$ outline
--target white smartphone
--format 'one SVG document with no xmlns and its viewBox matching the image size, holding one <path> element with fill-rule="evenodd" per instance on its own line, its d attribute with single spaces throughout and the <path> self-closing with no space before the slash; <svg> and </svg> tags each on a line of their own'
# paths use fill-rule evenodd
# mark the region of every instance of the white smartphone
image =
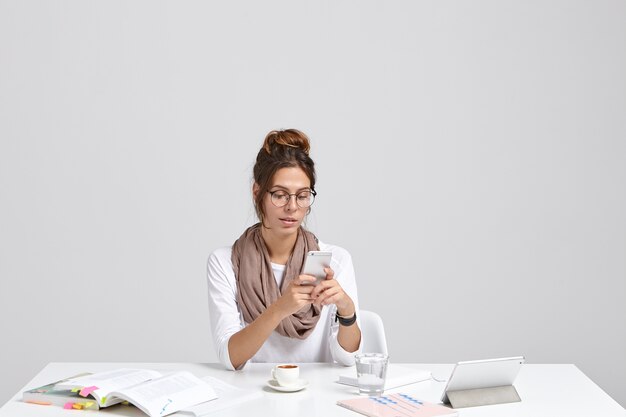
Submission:
<svg viewBox="0 0 626 417">
<path fill-rule="evenodd" d="M 325 279 L 326 275 L 324 268 L 330 267 L 332 256 L 332 252 L 328 251 L 309 251 L 307 254 L 302 274 L 310 275 L 316 278 L 316 282 L 306 283 L 309 285 L 316 285 Z"/>
</svg>

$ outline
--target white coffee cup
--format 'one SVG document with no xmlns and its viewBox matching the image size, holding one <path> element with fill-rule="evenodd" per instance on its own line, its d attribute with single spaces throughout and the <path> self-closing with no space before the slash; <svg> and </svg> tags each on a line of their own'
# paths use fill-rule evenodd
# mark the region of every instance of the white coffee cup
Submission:
<svg viewBox="0 0 626 417">
<path fill-rule="evenodd" d="M 271 372 L 272 378 L 276 380 L 280 386 L 287 386 L 294 385 L 299 379 L 299 369 L 298 365 L 290 364 L 281 364 L 274 367 Z"/>
</svg>

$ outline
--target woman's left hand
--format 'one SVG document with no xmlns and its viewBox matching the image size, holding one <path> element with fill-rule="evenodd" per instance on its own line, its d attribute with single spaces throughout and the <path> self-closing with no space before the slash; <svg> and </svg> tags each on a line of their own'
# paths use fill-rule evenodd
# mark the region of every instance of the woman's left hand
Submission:
<svg viewBox="0 0 626 417">
<path fill-rule="evenodd" d="M 310 295 L 313 300 L 313 304 L 319 306 L 335 304 L 339 315 L 348 317 L 353 315 L 355 312 L 355 307 L 352 300 L 334 278 L 334 271 L 330 268 L 325 268 L 326 275 L 326 279 L 324 280 L 314 288 Z"/>
</svg>

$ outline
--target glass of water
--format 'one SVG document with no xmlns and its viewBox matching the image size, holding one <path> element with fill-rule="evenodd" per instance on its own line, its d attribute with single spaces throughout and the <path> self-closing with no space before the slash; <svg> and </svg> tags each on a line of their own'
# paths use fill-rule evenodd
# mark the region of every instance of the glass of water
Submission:
<svg viewBox="0 0 626 417">
<path fill-rule="evenodd" d="M 379 396 L 383 394 L 388 362 L 388 355 L 380 353 L 363 353 L 355 355 L 359 393 L 363 395 L 375 396 Z"/>
</svg>

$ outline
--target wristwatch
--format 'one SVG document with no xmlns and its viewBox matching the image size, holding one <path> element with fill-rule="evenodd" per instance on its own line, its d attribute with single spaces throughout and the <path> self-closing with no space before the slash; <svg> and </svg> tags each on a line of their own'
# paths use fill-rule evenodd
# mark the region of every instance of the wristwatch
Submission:
<svg viewBox="0 0 626 417">
<path fill-rule="evenodd" d="M 340 316 L 337 312 L 336 315 L 335 319 L 336 323 L 338 321 L 340 325 L 345 326 L 349 326 L 353 325 L 356 321 L 356 312 L 350 317 L 346 317 Z"/>
</svg>

